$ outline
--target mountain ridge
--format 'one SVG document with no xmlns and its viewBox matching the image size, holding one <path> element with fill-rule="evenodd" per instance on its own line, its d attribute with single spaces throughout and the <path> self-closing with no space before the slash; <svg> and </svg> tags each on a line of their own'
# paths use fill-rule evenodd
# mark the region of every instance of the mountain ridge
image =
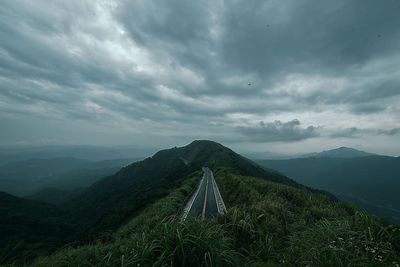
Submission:
<svg viewBox="0 0 400 267">
<path fill-rule="evenodd" d="M 161 150 L 150 157 L 122 168 L 116 173 L 98 181 L 72 200 L 59 206 L 40 204 L 37 214 L 24 220 L 18 226 L 8 223 L 15 219 L 12 215 L 1 219 L 2 231 L 8 232 L 9 238 L 0 244 L 0 249 L 5 249 L 5 256 L 0 256 L 0 263 L 13 263 L 26 264 L 40 256 L 33 266 L 88 266 L 121 265 L 121 260 L 145 266 L 158 262 L 163 265 L 189 266 L 207 265 L 208 256 L 215 266 L 241 266 L 247 266 L 251 263 L 272 261 L 276 266 L 283 258 L 297 266 L 300 255 L 306 255 L 310 261 L 314 256 L 308 253 L 329 243 L 323 235 L 317 234 L 316 244 L 299 251 L 305 239 L 302 235 L 304 230 L 313 231 L 319 227 L 329 227 L 323 232 L 332 232 L 334 237 L 343 232 L 359 234 L 362 241 L 368 235 L 362 223 L 366 223 L 372 230 L 372 236 L 386 244 L 392 244 L 389 237 L 377 235 L 383 231 L 387 233 L 385 226 L 355 211 L 352 207 L 340 202 L 329 194 L 306 187 L 275 171 L 267 170 L 220 144 L 206 140 L 196 140 L 185 146 Z M 199 220 L 181 221 L 181 210 L 201 179 L 203 165 L 212 168 L 223 198 L 228 209 L 227 213 L 209 221 Z M 10 198 L 11 203 L 0 202 L 0 209 L 8 210 L 11 215 L 15 212 L 13 202 L 18 198 Z M 50 212 L 54 209 L 58 216 L 36 216 L 42 212 Z M 335 225 L 338 220 L 352 228 L 343 230 Z M 354 251 L 354 255 L 368 256 L 365 251 Z M 17 248 L 20 240 L 27 244 L 23 248 Z M 334 260 L 344 255 L 332 255 L 328 260 Z M 55 250 L 59 251 L 49 257 L 43 257 Z M 24 223 L 32 223 L 32 228 L 26 228 Z M 38 202 L 23 200 L 28 205 Z M 351 258 L 350 262 L 359 262 L 358 258 Z M 384 248 L 394 254 L 390 247 Z M 50 240 L 44 244 L 40 240 Z M 242 255 L 243 250 L 250 252 Z M 28 230 L 19 232 L 19 228 Z M 61 249 L 68 244 L 68 248 Z"/>
<path fill-rule="evenodd" d="M 272 152 L 268 151 L 264 152 L 249 153 L 245 153 L 246 156 L 257 161 L 258 160 L 284 160 L 300 158 L 316 157 L 343 158 L 363 157 L 368 156 L 377 156 L 380 154 L 372 153 L 345 146 L 341 146 L 336 148 L 324 150 L 319 152 L 304 153 L 290 154 L 285 154 Z"/>
<path fill-rule="evenodd" d="M 327 150 L 323 150 L 325 151 L 311 153 L 302 155 L 301 158 L 308 157 L 318 157 L 337 158 L 353 158 L 358 157 L 373 156 L 377 156 L 377 154 L 367 152 L 352 148 L 343 146 L 338 148 Z"/>
<path fill-rule="evenodd" d="M 157 161 L 166 157 L 172 162 L 179 162 L 186 170 L 204 164 L 212 165 L 215 178 L 228 209 L 227 213 L 210 220 L 181 220 L 181 208 L 198 184 L 201 176 L 201 171 L 194 172 L 168 191 L 166 195 L 149 204 L 118 229 L 104 242 L 76 247 L 72 249 L 63 249 L 52 255 L 33 262 L 35 267 L 80 265 L 87 266 L 119 266 L 122 262 L 136 266 L 309 266 L 389 266 L 399 262 L 400 230 L 359 211 L 343 202 L 335 201 L 323 194 L 317 194 L 305 187 L 274 182 L 258 177 L 240 175 L 240 171 L 234 169 L 230 152 L 223 147 L 194 144 L 189 149 L 175 148 L 157 153 L 152 160 Z M 210 160 L 202 158 L 204 151 L 211 151 L 217 154 Z M 246 167 L 248 162 L 242 162 Z"/>
<path fill-rule="evenodd" d="M 89 226 L 81 230 L 82 234 L 104 230 L 113 225 L 114 221 L 110 222 L 108 217 L 118 217 L 120 221 L 124 221 L 130 216 L 138 212 L 143 208 L 139 205 L 132 205 L 127 203 L 137 203 L 150 201 L 165 195 L 170 188 L 192 173 L 199 172 L 203 166 L 214 167 L 226 167 L 239 174 L 258 177 L 275 182 L 287 184 L 294 186 L 301 186 L 292 180 L 278 173 L 265 170 L 256 164 L 234 152 L 228 148 L 212 141 L 204 140 L 196 140 L 185 146 L 161 150 L 145 160 L 133 163 L 123 168 L 115 174 L 107 177 L 95 183 L 87 189 L 79 196 L 70 202 L 65 204 L 66 208 L 73 211 L 77 220 L 85 220 Z M 145 190 L 144 193 L 140 193 L 140 189 Z M 153 192 L 150 196 L 147 192 Z"/>
<path fill-rule="evenodd" d="M 282 160 L 262 160 L 256 161 L 262 166 L 270 169 L 274 169 L 290 177 L 303 185 L 328 191 L 336 195 L 341 199 L 348 201 L 376 215 L 387 219 L 393 223 L 400 224 L 400 213 L 393 210 L 394 209 L 400 210 L 400 199 L 398 196 L 398 189 L 400 185 L 399 172 L 400 174 L 400 158 L 387 156 L 371 156 L 347 158 L 312 157 Z M 364 198 L 364 202 L 356 200 Z"/>
</svg>

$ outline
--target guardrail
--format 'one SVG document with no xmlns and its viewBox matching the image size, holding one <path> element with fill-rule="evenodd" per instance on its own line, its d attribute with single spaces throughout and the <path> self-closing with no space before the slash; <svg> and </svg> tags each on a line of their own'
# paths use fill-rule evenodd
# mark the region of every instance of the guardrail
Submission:
<svg viewBox="0 0 400 267">
<path fill-rule="evenodd" d="M 212 171 L 210 171 L 211 173 L 213 184 L 214 192 L 216 199 L 218 211 L 221 215 L 222 214 L 226 213 L 226 207 L 219 190 L 218 186 L 216 182 Z"/>
<path fill-rule="evenodd" d="M 197 195 L 200 189 L 200 187 L 202 183 L 205 178 L 205 174 L 203 172 L 203 176 L 199 183 L 195 192 L 192 196 L 183 210 L 182 220 L 185 220 L 187 217 L 190 210 Z"/>
</svg>

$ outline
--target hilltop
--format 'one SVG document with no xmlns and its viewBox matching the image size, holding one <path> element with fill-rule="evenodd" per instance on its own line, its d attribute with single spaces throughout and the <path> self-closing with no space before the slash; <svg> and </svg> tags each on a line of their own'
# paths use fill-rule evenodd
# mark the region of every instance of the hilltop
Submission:
<svg viewBox="0 0 400 267">
<path fill-rule="evenodd" d="M 249 160 L 242 157 L 231 150 L 215 142 L 203 140 L 195 141 L 184 147 L 161 150 L 151 157 L 123 168 L 115 174 L 105 178 L 94 184 L 72 201 L 66 204 L 66 209 L 71 210 L 77 224 L 84 225 L 80 227 L 80 234 L 87 236 L 95 237 L 100 232 L 116 229 L 129 218 L 141 210 L 144 204 L 151 203 L 167 194 L 170 189 L 176 187 L 188 176 L 200 171 L 203 166 L 208 166 L 212 168 L 221 167 L 227 168 L 233 173 L 258 177 L 272 181 L 286 184 L 297 185 L 295 182 L 284 176 L 276 173 L 267 171 Z"/>
</svg>

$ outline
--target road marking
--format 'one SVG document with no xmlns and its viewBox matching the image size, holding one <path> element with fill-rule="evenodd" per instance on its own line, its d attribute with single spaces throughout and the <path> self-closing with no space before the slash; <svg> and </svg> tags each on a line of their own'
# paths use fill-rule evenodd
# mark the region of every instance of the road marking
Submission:
<svg viewBox="0 0 400 267">
<path fill-rule="evenodd" d="M 207 204 L 208 188 L 208 183 L 209 179 L 207 177 L 205 192 L 205 196 L 203 205 L 202 218 L 206 217 L 205 216 L 205 213 Z"/>
</svg>

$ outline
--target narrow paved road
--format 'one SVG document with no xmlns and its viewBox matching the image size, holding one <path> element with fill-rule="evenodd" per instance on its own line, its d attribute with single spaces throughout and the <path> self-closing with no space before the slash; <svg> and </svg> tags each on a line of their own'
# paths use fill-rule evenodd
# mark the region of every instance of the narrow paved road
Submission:
<svg viewBox="0 0 400 267">
<path fill-rule="evenodd" d="M 199 217 L 206 218 L 211 218 L 216 216 L 220 213 L 224 213 L 226 210 L 222 198 L 220 194 L 212 172 L 209 168 L 205 167 L 203 169 L 203 177 L 196 191 L 187 204 L 184 210 L 183 219 L 189 216 Z"/>
<path fill-rule="evenodd" d="M 207 195 L 206 204 L 205 217 L 207 218 L 211 218 L 217 216 L 218 214 L 218 209 L 216 199 L 216 195 L 214 190 L 213 181 L 214 180 L 212 175 L 211 174 L 211 170 L 207 168 L 206 172 L 207 172 L 208 181 L 207 192 L 206 197 Z"/>
</svg>

